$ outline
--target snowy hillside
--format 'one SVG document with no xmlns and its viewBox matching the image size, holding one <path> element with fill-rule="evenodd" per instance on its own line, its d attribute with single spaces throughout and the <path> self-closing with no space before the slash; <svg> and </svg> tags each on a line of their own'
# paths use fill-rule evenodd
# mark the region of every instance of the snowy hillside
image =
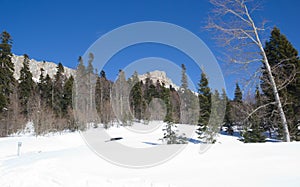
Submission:
<svg viewBox="0 0 300 187">
<path fill-rule="evenodd" d="M 31 72 L 33 76 L 34 81 L 38 81 L 41 73 L 41 69 L 42 67 L 45 71 L 44 70 L 45 75 L 48 74 L 49 74 L 50 77 L 53 78 L 57 71 L 57 64 L 52 62 L 47 62 L 37 61 L 33 59 L 30 59 L 29 66 Z M 14 64 L 15 68 L 14 77 L 17 79 L 19 79 L 20 75 L 20 71 L 23 66 L 24 57 L 22 56 L 13 55 L 12 57 L 12 61 Z M 75 70 L 72 69 L 64 66 L 65 74 L 68 77 L 75 74 Z"/>
<path fill-rule="evenodd" d="M 74 133 L 67 133 L 60 135 L 50 135 L 43 137 L 28 136 L 0 138 L 0 187 L 55 186 L 76 186 L 81 187 L 85 186 L 118 187 L 173 187 L 224 186 L 232 187 L 233 186 L 260 186 L 267 187 L 282 186 L 295 187 L 300 185 L 300 164 L 299 160 L 300 156 L 300 142 L 284 143 L 244 144 L 232 136 L 220 135 L 216 144 L 211 147 L 205 154 L 199 154 L 199 144 L 190 143 L 181 153 L 169 161 L 157 166 L 145 169 L 132 169 L 120 167 L 107 162 L 90 150 L 81 137 L 80 133 L 76 132 Z M 162 143 L 158 140 L 162 135 L 161 129 L 147 134 L 136 134 L 123 127 L 112 127 L 107 131 L 113 136 L 123 136 L 123 139 L 118 142 L 130 146 L 162 146 L 145 144 L 144 142 L 151 142 Z M 21 155 L 17 156 L 17 146 L 18 142 L 22 142 Z"/>
</svg>

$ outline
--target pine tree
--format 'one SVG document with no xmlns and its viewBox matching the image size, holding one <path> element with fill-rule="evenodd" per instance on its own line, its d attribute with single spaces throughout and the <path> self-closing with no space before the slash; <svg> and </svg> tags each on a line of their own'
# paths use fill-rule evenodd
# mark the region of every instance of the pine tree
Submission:
<svg viewBox="0 0 300 187">
<path fill-rule="evenodd" d="M 216 136 L 223 122 L 222 114 L 224 109 L 225 109 L 225 101 L 224 104 L 222 100 L 218 91 L 219 90 L 215 90 L 213 94 L 211 96 L 211 102 L 213 103 L 214 107 L 211 108 L 211 110 L 210 115 L 214 117 L 210 118 L 209 125 L 207 125 L 205 133 L 206 136 L 204 140 L 208 143 L 215 143 L 216 141 Z"/>
<path fill-rule="evenodd" d="M 236 89 L 235 87 L 234 97 L 233 101 L 238 103 L 242 103 L 242 93 L 238 83 L 236 83 Z"/>
<path fill-rule="evenodd" d="M 66 113 L 68 109 L 68 108 L 72 108 L 72 98 L 73 86 L 74 80 L 73 76 L 70 76 L 67 80 L 64 85 L 63 92 L 63 112 Z"/>
<path fill-rule="evenodd" d="M 53 99 L 52 95 L 53 97 L 53 82 L 49 75 L 50 74 L 47 74 L 44 81 L 44 86 L 45 86 L 42 91 L 42 97 L 45 102 L 46 102 L 46 106 L 50 108 L 52 108 Z"/>
<path fill-rule="evenodd" d="M 181 89 L 186 90 L 188 89 L 188 84 L 186 72 L 186 68 L 184 64 L 181 64 L 182 71 L 181 78 Z"/>
<path fill-rule="evenodd" d="M 175 131 L 176 127 L 176 126 L 173 122 L 169 121 L 168 121 L 165 127 L 164 129 L 163 127 L 164 134 L 163 139 L 166 140 L 167 144 L 175 144 L 179 143 L 177 139 L 178 139 Z"/>
<path fill-rule="evenodd" d="M 43 95 L 42 91 L 44 90 L 45 84 L 44 69 L 42 68 L 40 69 L 41 73 L 39 79 L 38 86 L 37 84 L 38 90 L 41 96 Z"/>
<path fill-rule="evenodd" d="M 204 130 L 207 130 L 207 127 L 209 120 L 211 109 L 211 91 L 208 85 L 209 83 L 205 73 L 204 70 L 202 70 L 201 77 L 200 81 L 198 85 L 198 97 L 199 101 L 200 111 L 198 122 L 198 128 L 196 131 L 197 134 L 199 139 L 202 139 L 203 137 Z"/>
<path fill-rule="evenodd" d="M 30 103 L 28 103 L 31 96 L 33 95 L 34 85 L 35 84 L 32 78 L 32 74 L 29 69 L 29 59 L 28 55 L 24 54 L 24 60 L 22 69 L 20 71 L 19 86 L 18 91 L 19 89 L 19 97 L 22 108 L 22 115 L 23 113 L 26 117 L 30 111 L 29 104 Z"/>
<path fill-rule="evenodd" d="M 280 98 L 288 104 L 284 104 L 284 112 L 287 118 L 291 139 L 295 139 L 295 135 L 297 132 L 297 122 L 300 118 L 300 98 L 299 94 L 300 89 L 299 85 L 300 81 L 300 76 L 298 72 L 300 71 L 300 62 L 297 51 L 283 34 L 281 34 L 279 29 L 275 27 L 272 31 L 269 41 L 267 41 L 264 48 L 271 67 L 273 68 L 273 75 L 275 79 L 276 84 L 280 85 L 279 92 Z M 269 103 L 275 101 L 271 86 L 267 76 L 266 68 L 262 66 L 261 86 L 264 96 L 267 98 L 264 103 Z M 267 112 L 266 119 L 273 119 L 267 122 L 274 126 L 278 126 L 280 130 L 280 135 L 283 136 L 282 131 L 282 124 L 278 124 L 278 120 L 279 116 L 277 114 L 273 118 L 274 111 L 278 111 L 275 105 L 269 105 L 267 108 Z"/>
<path fill-rule="evenodd" d="M 227 128 L 227 133 L 231 135 L 233 135 L 232 121 L 231 114 L 231 102 L 227 96 L 225 89 L 222 89 L 222 99 L 225 103 L 226 101 L 226 107 L 224 119 L 224 124 Z"/>
<path fill-rule="evenodd" d="M 263 122 L 261 114 L 260 116 L 261 112 L 257 112 L 250 116 L 248 120 L 250 124 L 250 127 L 246 128 L 246 133 L 245 131 L 242 135 L 244 139 L 244 142 L 247 143 L 265 142 L 265 138 L 267 138 L 263 135 L 264 131 L 263 126 L 262 128 Z M 256 108 L 260 106 L 261 104 L 261 95 L 258 87 L 256 87 L 255 94 L 255 102 L 254 107 Z"/>
<path fill-rule="evenodd" d="M 178 123 L 180 122 L 180 111 L 181 99 L 178 93 L 175 89 L 175 88 L 172 87 L 172 85 L 170 85 L 170 93 L 171 109 L 171 113 L 173 121 L 173 122 Z"/>
<path fill-rule="evenodd" d="M 143 99 L 142 86 L 141 82 L 140 82 L 138 77 L 138 73 L 135 71 L 131 79 L 132 83 L 133 83 L 133 87 L 131 89 L 131 108 L 133 109 L 134 115 L 136 119 L 140 120 L 142 119 L 143 107 Z"/>
<path fill-rule="evenodd" d="M 0 108 L 1 112 L 0 113 L 3 111 L 6 106 L 7 100 L 5 96 L 1 91 L 0 94 Z M 0 85 L 0 90 L 2 90 L 3 85 Z"/>
<path fill-rule="evenodd" d="M 52 106 L 52 88 L 53 84 L 51 79 L 49 75 L 47 74 L 45 78 L 44 73 L 44 69 L 42 68 L 40 69 L 41 73 L 39 79 L 38 86 L 38 90 L 40 97 L 41 101 L 48 107 L 51 108 Z"/>
<path fill-rule="evenodd" d="M 170 98 L 170 89 L 166 88 L 165 87 L 163 83 L 161 97 L 165 104 L 166 108 L 166 115 L 164 119 L 164 122 L 170 123 L 170 125 L 173 121 L 172 114 L 172 110 L 171 112 L 172 108 Z"/>
<path fill-rule="evenodd" d="M 57 66 L 57 71 L 54 78 L 55 78 L 54 82 L 53 83 L 53 109 L 58 117 L 62 117 L 63 113 L 63 88 L 65 80 L 64 69 L 63 65 L 60 62 Z"/>
<path fill-rule="evenodd" d="M 244 103 L 242 93 L 240 87 L 238 83 L 236 83 L 236 87 L 234 92 L 234 96 L 233 100 L 230 104 L 231 108 L 231 113 L 232 125 L 236 125 L 240 127 L 247 124 L 244 124 L 245 117 L 246 119 L 247 117 L 245 112 L 244 112 L 246 109 L 247 111 L 245 101 Z"/>
<path fill-rule="evenodd" d="M 9 33 L 5 31 L 3 31 L 0 36 L 1 43 L 0 46 L 0 99 L 0 113 L 2 112 L 4 108 L 8 106 L 9 102 L 9 97 L 12 92 L 12 88 L 15 82 L 14 75 L 13 77 L 14 69 L 14 65 L 11 60 L 12 55 L 11 51 L 12 45 L 12 39 Z"/>
</svg>

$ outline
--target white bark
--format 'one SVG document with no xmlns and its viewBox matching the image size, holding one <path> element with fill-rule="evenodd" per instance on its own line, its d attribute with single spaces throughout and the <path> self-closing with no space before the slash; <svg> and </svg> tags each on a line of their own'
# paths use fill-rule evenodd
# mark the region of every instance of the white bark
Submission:
<svg viewBox="0 0 300 187">
<path fill-rule="evenodd" d="M 284 131 L 284 135 L 285 141 L 289 142 L 290 138 L 287 121 L 285 115 L 279 95 L 277 86 L 274 79 L 270 65 L 262 44 L 258 31 L 264 30 L 257 27 L 250 14 L 244 0 L 237 0 L 233 1 L 229 0 L 212 0 L 210 1 L 216 8 L 214 12 L 215 16 L 215 20 L 212 19 L 208 26 L 209 29 L 213 29 L 219 31 L 226 36 L 221 40 L 225 40 L 225 45 L 229 46 L 234 50 L 239 52 L 232 61 L 239 64 L 244 64 L 246 65 L 252 62 L 258 62 L 261 60 L 256 56 L 262 55 L 263 59 L 263 63 L 266 68 L 275 99 L 275 100 L 283 127 Z M 253 49 L 251 47 L 258 49 L 258 53 L 249 52 L 249 49 Z M 222 17 L 226 17 L 227 18 L 222 20 Z M 243 51 L 242 49 L 246 49 Z M 229 18 L 227 17 L 232 16 Z"/>
</svg>

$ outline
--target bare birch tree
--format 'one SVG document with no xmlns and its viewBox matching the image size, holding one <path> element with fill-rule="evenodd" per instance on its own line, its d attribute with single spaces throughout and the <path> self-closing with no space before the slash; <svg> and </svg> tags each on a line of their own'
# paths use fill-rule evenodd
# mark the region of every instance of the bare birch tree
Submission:
<svg viewBox="0 0 300 187">
<path fill-rule="evenodd" d="M 272 70 L 270 65 L 261 40 L 261 31 L 264 31 L 263 23 L 258 27 L 253 16 L 254 12 L 252 12 L 258 8 L 253 2 L 254 7 L 250 7 L 249 1 L 241 0 L 209 0 L 214 5 L 214 9 L 211 11 L 211 15 L 209 16 L 207 28 L 209 30 L 215 31 L 218 40 L 227 51 L 230 55 L 229 57 L 230 61 L 234 63 L 243 65 L 246 67 L 252 63 L 263 63 L 266 69 L 268 76 L 273 92 L 275 100 L 283 127 L 285 141 L 289 142 L 290 138 L 288 126 L 285 114 L 283 108 L 282 103 L 279 96 L 278 89 L 272 74 Z"/>
</svg>

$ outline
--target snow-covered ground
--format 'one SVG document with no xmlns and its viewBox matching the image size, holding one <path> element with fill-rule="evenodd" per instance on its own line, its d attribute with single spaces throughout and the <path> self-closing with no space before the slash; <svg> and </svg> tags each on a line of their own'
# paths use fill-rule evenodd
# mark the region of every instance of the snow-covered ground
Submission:
<svg viewBox="0 0 300 187">
<path fill-rule="evenodd" d="M 226 186 L 230 187 L 235 186 L 268 186 L 272 187 L 277 186 L 300 186 L 300 142 L 284 143 L 242 144 L 236 137 L 223 135 L 219 135 L 217 143 L 210 148 L 207 152 L 199 155 L 199 144 L 189 143 L 185 149 L 172 159 L 160 165 L 154 167 L 138 169 L 132 169 L 118 166 L 110 163 L 97 156 L 94 152 L 89 149 L 79 132 L 74 132 L 40 137 L 30 136 L 23 136 L 0 138 L 0 187 L 57 186 L 76 186 L 80 187 L 84 186 L 119 187 L 138 187 L 142 186 L 153 187 L 161 187 L 159 186 L 171 187 Z M 137 134 L 125 128 L 112 127 L 108 131 L 113 136 L 121 136 L 125 139 L 119 140 L 122 144 L 138 147 L 149 146 L 162 146 L 158 145 L 145 144 L 145 142 L 161 143 L 158 139 L 162 137 L 162 133 L 159 128 L 150 133 Z M 17 146 L 18 142 L 22 142 L 21 155 L 17 157 Z"/>
</svg>

